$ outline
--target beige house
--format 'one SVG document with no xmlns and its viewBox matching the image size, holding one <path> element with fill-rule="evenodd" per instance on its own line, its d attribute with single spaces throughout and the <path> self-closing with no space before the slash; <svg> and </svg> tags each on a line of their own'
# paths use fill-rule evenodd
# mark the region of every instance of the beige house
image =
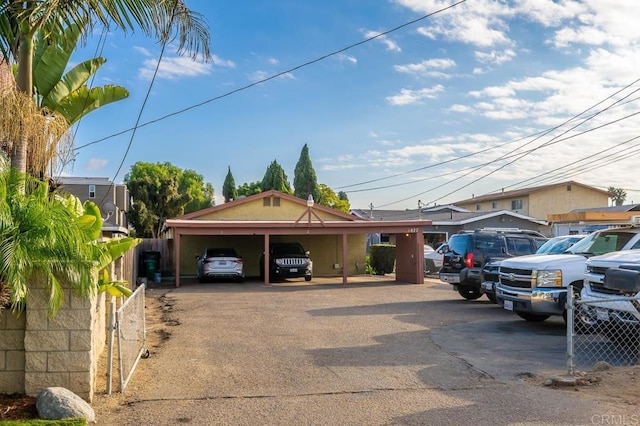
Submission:
<svg viewBox="0 0 640 426">
<path fill-rule="evenodd" d="M 311 200 L 303 200 L 294 196 L 271 190 L 192 213 L 166 221 L 167 232 L 166 237 L 172 240 L 175 265 L 176 286 L 180 285 L 180 277 L 196 276 L 196 258 L 206 247 L 233 247 L 239 255 L 243 257 L 246 277 L 258 277 L 261 253 L 265 253 L 265 264 L 269 263 L 268 250 L 270 242 L 299 242 L 309 251 L 313 262 L 314 276 L 342 276 L 343 283 L 347 283 L 348 276 L 364 273 L 366 250 L 366 238 L 368 234 L 382 233 L 394 235 L 396 246 L 396 280 L 413 283 L 423 283 L 423 228 L 432 224 L 430 220 L 377 221 L 364 219 L 316 204 Z M 268 284 L 269 274 L 265 274 L 265 283 Z"/>
<path fill-rule="evenodd" d="M 609 196 L 607 191 L 572 181 L 568 181 L 560 183 L 510 191 L 505 191 L 476 197 L 452 203 L 471 211 L 484 212 L 507 210 L 541 220 L 546 220 L 550 215 L 563 213 L 577 209 L 600 207 L 607 207 L 609 203 Z"/>
</svg>

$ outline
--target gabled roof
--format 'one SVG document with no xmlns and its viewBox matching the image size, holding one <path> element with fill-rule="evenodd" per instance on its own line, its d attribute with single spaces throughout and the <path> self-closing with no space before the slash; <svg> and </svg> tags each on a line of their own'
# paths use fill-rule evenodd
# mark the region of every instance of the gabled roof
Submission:
<svg viewBox="0 0 640 426">
<path fill-rule="evenodd" d="M 459 201 L 453 204 L 465 204 L 504 199 L 515 198 L 529 195 L 533 193 L 548 190 L 557 187 L 569 185 L 574 185 L 583 187 L 603 194 L 608 196 L 609 195 L 607 191 L 573 181 L 566 181 L 559 183 L 553 184 L 508 191 L 504 191 L 496 193 L 482 195 Z"/>
<path fill-rule="evenodd" d="M 213 213 L 247 204 L 262 199 L 272 197 L 278 197 L 281 199 L 307 208 L 307 201 L 292 195 L 287 194 L 274 190 L 271 190 L 238 199 L 223 204 L 210 207 L 178 217 L 176 220 L 185 220 L 196 219 Z M 333 216 L 344 221 L 354 221 L 359 219 L 352 215 L 314 203 L 313 208 L 316 211 L 320 211 Z"/>
</svg>

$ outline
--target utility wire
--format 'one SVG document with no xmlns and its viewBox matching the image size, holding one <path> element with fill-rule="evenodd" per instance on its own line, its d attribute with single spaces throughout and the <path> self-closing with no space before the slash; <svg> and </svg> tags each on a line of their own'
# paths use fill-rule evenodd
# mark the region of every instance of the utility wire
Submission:
<svg viewBox="0 0 640 426">
<path fill-rule="evenodd" d="M 495 169 L 479 178 L 452 191 L 426 204 L 434 203 L 467 187 L 474 183 L 491 175 L 534 151 L 571 138 L 590 132 L 631 117 L 640 114 L 640 112 L 635 113 L 577 134 L 565 138 L 557 139 L 561 136 L 608 110 L 627 98 L 632 94 L 640 90 L 638 88 L 621 99 L 592 115 L 584 119 L 579 123 L 548 141 L 532 150 L 526 151 L 518 157 L 497 169 Z M 545 133 L 546 134 L 567 124 L 575 120 L 587 112 L 608 100 L 640 81 L 640 78 L 636 80 L 602 100 L 583 111 L 575 115 L 569 119 Z M 434 188 L 409 197 L 379 206 L 384 207 L 406 201 L 432 191 Z M 510 152 L 510 154 L 540 138 L 536 137 L 535 139 Z M 452 181 L 456 181 L 474 172 L 470 172 Z M 503 156 L 493 161 L 500 161 L 507 157 Z M 490 163 L 485 163 L 478 168 L 481 168 Z M 441 187 L 446 184 L 450 184 L 451 181 L 437 187 Z"/>
<path fill-rule="evenodd" d="M 462 0 L 410 21 L 404 23 L 393 28 L 370 37 L 314 59 L 303 63 L 287 70 L 279 72 L 263 79 L 230 91 L 177 111 L 167 114 L 156 119 L 139 124 L 132 128 L 121 131 L 77 147 L 74 150 L 78 150 L 121 135 L 164 120 L 210 103 L 227 97 L 293 72 L 349 50 L 396 31 L 446 11 L 466 2 L 466 0 Z"/>
</svg>

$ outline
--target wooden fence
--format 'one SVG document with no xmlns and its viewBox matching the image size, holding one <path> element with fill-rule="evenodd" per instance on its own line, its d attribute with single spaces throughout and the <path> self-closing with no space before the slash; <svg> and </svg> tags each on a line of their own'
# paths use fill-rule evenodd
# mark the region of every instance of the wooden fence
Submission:
<svg viewBox="0 0 640 426">
<path fill-rule="evenodd" d="M 143 261 L 144 252 L 150 251 L 159 253 L 160 259 L 159 257 L 158 271 L 164 276 L 175 276 L 173 253 L 173 240 L 161 239 L 143 239 L 139 245 L 135 247 L 135 253 L 133 258 L 134 264 L 134 277 L 140 277 L 145 276 L 145 269 Z"/>
</svg>

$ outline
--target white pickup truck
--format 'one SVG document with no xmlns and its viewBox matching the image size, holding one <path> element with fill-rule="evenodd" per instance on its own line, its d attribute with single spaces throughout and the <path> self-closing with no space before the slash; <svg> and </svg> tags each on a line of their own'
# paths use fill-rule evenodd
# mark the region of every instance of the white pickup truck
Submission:
<svg viewBox="0 0 640 426">
<path fill-rule="evenodd" d="M 595 256 L 589 259 L 586 264 L 586 271 L 584 275 L 584 285 L 581 292 L 581 309 L 578 313 L 582 321 L 590 325 L 606 325 L 611 327 L 601 327 L 606 333 L 611 333 L 611 337 L 624 335 L 620 330 L 639 329 L 640 323 L 640 292 L 630 293 L 624 293 L 620 290 L 605 285 L 605 273 L 614 268 L 640 270 L 640 250 L 629 250 L 619 252 L 614 252 L 599 256 Z"/>
<path fill-rule="evenodd" d="M 566 299 L 568 286 L 573 285 L 576 292 L 581 291 L 584 280 L 585 263 L 588 257 L 621 250 L 640 248 L 640 227 L 629 226 L 625 227 L 606 229 L 594 232 L 571 247 L 563 254 L 541 256 L 537 255 L 525 256 L 502 260 L 498 274 L 499 280 L 495 290 L 497 303 L 506 309 L 513 311 L 523 319 L 534 322 L 543 321 L 553 315 L 562 315 L 566 320 Z"/>
</svg>

